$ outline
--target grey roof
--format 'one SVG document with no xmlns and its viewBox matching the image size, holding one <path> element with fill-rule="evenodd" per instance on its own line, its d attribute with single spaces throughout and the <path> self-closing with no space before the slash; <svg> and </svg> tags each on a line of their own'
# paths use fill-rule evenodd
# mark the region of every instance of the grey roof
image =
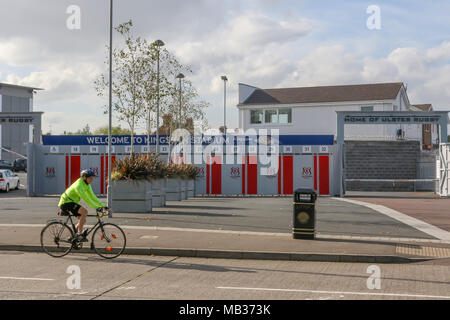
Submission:
<svg viewBox="0 0 450 320">
<path fill-rule="evenodd" d="M 395 99 L 403 85 L 402 81 L 398 83 L 387 83 L 371 84 L 351 85 L 331 86 L 309 87 L 274 89 L 257 89 L 246 99 L 242 105 L 275 104 L 309 103 L 328 102 L 360 101 L 381 100 L 388 100 Z"/>
<path fill-rule="evenodd" d="M 45 89 L 34 87 L 24 86 L 11 84 L 5 83 L 0 83 L 0 89 L 2 86 L 9 87 L 23 89 L 39 90 L 43 90 Z"/>
<path fill-rule="evenodd" d="M 432 104 L 418 104 L 414 105 L 411 105 L 414 107 L 419 109 L 423 111 L 431 111 L 432 109 Z"/>
</svg>

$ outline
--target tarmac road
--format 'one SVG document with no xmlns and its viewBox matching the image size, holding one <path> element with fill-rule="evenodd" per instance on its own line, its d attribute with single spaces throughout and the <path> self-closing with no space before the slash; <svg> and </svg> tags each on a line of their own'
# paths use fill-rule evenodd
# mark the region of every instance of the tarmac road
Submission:
<svg viewBox="0 0 450 320">
<path fill-rule="evenodd" d="M 140 257 L 124 256 L 112 261 L 106 261 L 94 256 L 72 254 L 62 259 L 55 259 L 41 253 L 0 252 L 0 299 L 157 299 L 232 300 L 236 299 L 249 300 L 258 299 L 293 300 L 312 299 L 316 300 L 391 299 L 450 299 L 450 265 L 448 260 L 442 260 L 433 264 L 377 265 L 380 272 L 380 289 L 368 289 L 368 279 L 371 275 L 368 271 L 369 264 L 272 261 L 229 260 L 167 257 Z M 71 267 L 75 269 L 79 268 L 80 282 L 79 290 L 68 287 L 68 278 L 74 279 L 71 271 L 67 269 Z M 69 285 L 76 285 L 76 281 L 69 281 Z M 369 281 L 373 285 L 377 282 Z"/>
</svg>

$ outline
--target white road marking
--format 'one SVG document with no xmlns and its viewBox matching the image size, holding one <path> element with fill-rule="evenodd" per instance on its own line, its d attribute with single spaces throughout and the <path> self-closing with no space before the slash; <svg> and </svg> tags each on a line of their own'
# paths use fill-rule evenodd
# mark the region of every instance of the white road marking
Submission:
<svg viewBox="0 0 450 320">
<path fill-rule="evenodd" d="M 148 236 L 141 236 L 140 239 L 145 240 L 154 240 L 160 237 L 158 236 L 152 236 L 146 235 Z"/>
<path fill-rule="evenodd" d="M 54 281 L 54 279 L 35 278 L 30 278 L 14 277 L 1 277 L 0 275 L 0 279 L 9 280 L 19 280 L 36 281 Z"/>
<path fill-rule="evenodd" d="M 347 199 L 343 198 L 333 198 L 342 201 L 359 205 L 364 206 L 395 219 L 420 231 L 430 235 L 436 238 L 444 241 L 450 243 L 450 233 L 444 230 L 420 220 L 417 219 L 387 207 L 380 205 L 373 204 L 360 201 Z"/>
<path fill-rule="evenodd" d="M 450 299 L 450 296 L 443 296 L 423 295 L 395 293 L 389 293 L 367 292 L 368 293 L 360 292 L 349 292 L 333 291 L 313 290 L 291 289 L 286 289 L 264 288 L 255 288 L 233 287 L 217 287 L 217 289 L 230 290 L 264 291 L 287 292 L 315 293 L 322 294 L 328 294 L 351 295 L 374 296 L 386 296 L 399 297 L 418 298 L 422 298 L 445 299 Z"/>
<path fill-rule="evenodd" d="M 46 226 L 45 224 L 0 224 L 0 227 L 4 227 L 9 228 L 7 227 L 16 228 L 25 227 L 38 228 L 42 228 Z"/>
</svg>

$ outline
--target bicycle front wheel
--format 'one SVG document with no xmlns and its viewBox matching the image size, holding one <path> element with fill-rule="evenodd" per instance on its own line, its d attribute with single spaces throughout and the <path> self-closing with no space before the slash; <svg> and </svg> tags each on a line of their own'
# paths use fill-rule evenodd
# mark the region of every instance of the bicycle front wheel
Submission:
<svg viewBox="0 0 450 320">
<path fill-rule="evenodd" d="M 94 232 L 92 239 L 92 244 L 95 251 L 98 255 L 106 259 L 112 259 L 116 258 L 121 255 L 124 251 L 126 246 L 126 237 L 124 232 L 119 226 L 110 223 L 106 223 L 98 226 Z"/>
<path fill-rule="evenodd" d="M 41 232 L 40 241 L 41 239 L 41 246 L 44 252 L 53 257 L 58 258 L 64 257 L 66 255 L 71 251 L 72 247 L 73 232 L 66 224 L 59 222 L 52 222 L 45 227 Z"/>
</svg>

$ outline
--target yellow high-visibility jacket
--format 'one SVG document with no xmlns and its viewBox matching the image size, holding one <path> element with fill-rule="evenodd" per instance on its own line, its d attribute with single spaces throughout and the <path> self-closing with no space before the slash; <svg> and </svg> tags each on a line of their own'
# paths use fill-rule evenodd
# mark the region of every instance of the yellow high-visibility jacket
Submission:
<svg viewBox="0 0 450 320">
<path fill-rule="evenodd" d="M 83 199 L 89 207 L 96 209 L 105 207 L 105 204 L 101 203 L 94 193 L 90 184 L 87 183 L 81 178 L 75 182 L 62 194 L 59 202 L 58 207 L 62 206 L 64 204 L 73 202 L 79 204 L 81 199 Z"/>
</svg>

